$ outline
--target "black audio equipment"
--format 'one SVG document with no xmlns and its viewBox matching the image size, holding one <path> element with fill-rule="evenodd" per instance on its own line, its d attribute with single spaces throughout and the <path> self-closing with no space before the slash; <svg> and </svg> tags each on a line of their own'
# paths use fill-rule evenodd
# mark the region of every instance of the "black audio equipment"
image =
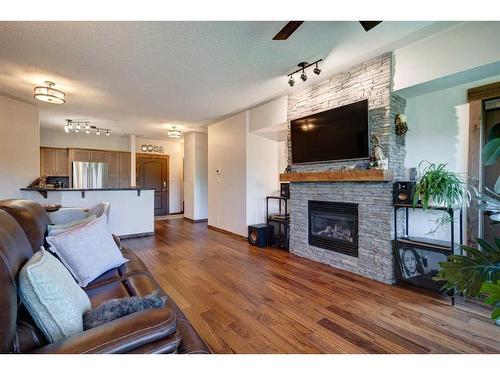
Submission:
<svg viewBox="0 0 500 375">
<path fill-rule="evenodd" d="M 415 182 L 409 181 L 398 181 L 394 183 L 394 204 L 413 205 L 413 189 L 415 185 Z"/>
<path fill-rule="evenodd" d="M 259 247 L 266 247 L 267 245 L 267 225 L 268 224 L 264 223 L 263 224 L 259 224 L 253 225 L 248 226 L 248 240 L 251 245 Z"/>
</svg>

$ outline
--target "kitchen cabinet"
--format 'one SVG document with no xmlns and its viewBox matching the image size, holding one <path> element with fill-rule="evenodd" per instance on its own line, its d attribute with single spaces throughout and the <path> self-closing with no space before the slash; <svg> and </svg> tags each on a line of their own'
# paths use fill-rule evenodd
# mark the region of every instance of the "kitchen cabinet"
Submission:
<svg viewBox="0 0 500 375">
<path fill-rule="evenodd" d="M 40 175 L 53 176 L 69 176 L 69 172 L 68 149 L 42 147 L 40 149 Z"/>
<path fill-rule="evenodd" d="M 84 162 L 99 162 L 107 164 L 108 174 L 108 182 L 106 187 L 111 188 L 119 188 L 130 187 L 130 170 L 131 156 L 130 152 L 116 151 L 81 149 L 69 149 L 69 161 L 66 165 L 71 166 L 73 161 Z"/>
<path fill-rule="evenodd" d="M 120 167 L 120 171 L 119 175 L 120 175 L 119 187 L 122 188 L 130 187 L 131 177 L 131 154 L 128 152 L 121 152 L 120 155 L 120 161 L 119 165 Z"/>
</svg>

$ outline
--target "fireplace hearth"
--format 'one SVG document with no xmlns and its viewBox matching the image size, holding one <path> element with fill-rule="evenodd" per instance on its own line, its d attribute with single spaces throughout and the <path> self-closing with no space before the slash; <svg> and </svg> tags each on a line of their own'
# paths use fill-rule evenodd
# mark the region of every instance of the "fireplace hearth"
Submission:
<svg viewBox="0 0 500 375">
<path fill-rule="evenodd" d="M 309 244 L 321 248 L 355 257 L 358 257 L 358 204 L 352 203 L 347 203 L 320 201 L 308 201 L 308 218 Z"/>
</svg>

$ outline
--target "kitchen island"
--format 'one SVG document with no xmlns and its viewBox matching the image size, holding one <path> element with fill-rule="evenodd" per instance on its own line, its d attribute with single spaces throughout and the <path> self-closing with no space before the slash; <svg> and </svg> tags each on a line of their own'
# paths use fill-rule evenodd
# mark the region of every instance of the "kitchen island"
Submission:
<svg viewBox="0 0 500 375">
<path fill-rule="evenodd" d="M 154 189 L 134 187 L 127 188 L 45 188 L 33 187 L 33 188 L 21 188 L 23 198 L 35 201 L 43 205 L 61 205 L 64 207 L 76 207 L 89 209 L 102 202 L 106 202 L 110 203 L 110 207 L 108 224 L 111 232 L 116 235 L 122 237 L 130 237 L 148 235 L 154 234 Z"/>
</svg>

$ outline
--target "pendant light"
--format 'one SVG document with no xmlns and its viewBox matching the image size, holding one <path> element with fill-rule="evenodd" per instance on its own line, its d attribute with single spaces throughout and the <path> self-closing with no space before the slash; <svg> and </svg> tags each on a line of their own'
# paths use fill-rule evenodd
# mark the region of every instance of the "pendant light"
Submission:
<svg viewBox="0 0 500 375">
<path fill-rule="evenodd" d="M 41 101 L 50 103 L 55 104 L 65 104 L 65 93 L 61 91 L 54 88 L 55 83 L 50 81 L 45 81 L 46 86 L 38 86 L 34 88 L 34 98 Z"/>
<path fill-rule="evenodd" d="M 177 126 L 173 125 L 167 132 L 168 137 L 171 138 L 180 138 L 182 133 L 181 132 L 178 128 L 177 130 Z"/>
</svg>

